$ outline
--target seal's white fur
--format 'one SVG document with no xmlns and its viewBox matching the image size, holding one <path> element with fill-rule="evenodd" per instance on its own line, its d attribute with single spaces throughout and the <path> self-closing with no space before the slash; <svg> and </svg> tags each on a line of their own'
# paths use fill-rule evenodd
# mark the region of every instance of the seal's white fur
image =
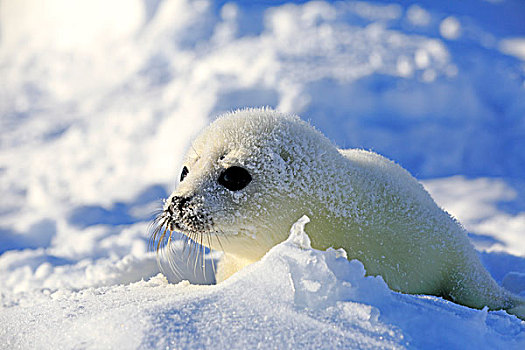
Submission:
<svg viewBox="0 0 525 350">
<path fill-rule="evenodd" d="M 311 218 L 308 231 L 314 248 L 323 249 L 330 247 L 345 249 L 349 258 L 362 261 L 369 275 L 381 275 L 392 289 L 403 292 L 439 295 L 471 307 L 509 310 L 523 317 L 522 302 L 498 286 L 481 264 L 462 227 L 436 204 L 420 184 L 405 170 L 393 162 L 375 153 L 362 150 L 339 150 L 322 134 L 296 116 L 285 115 L 269 109 L 247 109 L 224 115 L 211 124 L 194 142 L 185 161 L 189 174 L 172 195 L 190 198 L 195 209 L 214 221 L 202 243 L 214 249 L 224 250 L 225 255 L 218 268 L 217 281 L 223 280 L 244 266 L 258 260 L 273 246 L 286 239 L 293 223 L 304 214 Z M 217 179 L 223 170 L 233 165 L 243 167 L 251 173 L 253 180 L 245 189 L 233 192 L 218 184 Z"/>
</svg>

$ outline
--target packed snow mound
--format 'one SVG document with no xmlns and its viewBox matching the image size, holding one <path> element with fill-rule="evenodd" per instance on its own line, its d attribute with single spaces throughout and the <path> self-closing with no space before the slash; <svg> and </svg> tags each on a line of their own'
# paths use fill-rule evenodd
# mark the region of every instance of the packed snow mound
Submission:
<svg viewBox="0 0 525 350">
<path fill-rule="evenodd" d="M 408 348 L 420 349 L 438 345 L 444 348 L 453 348 L 462 343 L 477 349 L 519 349 L 525 347 L 525 323 L 501 311 L 473 310 L 435 297 L 406 295 L 391 291 L 380 277 L 366 276 L 363 266 L 359 261 L 348 261 L 343 250 L 318 251 L 311 248 L 304 227 L 309 218 L 303 217 L 292 228 L 290 238 L 272 249 L 260 261 L 249 266 L 221 284 L 210 286 L 190 285 L 186 280 L 172 285 L 160 274 L 146 282 L 142 281 L 126 285 L 85 289 L 80 291 L 62 290 L 44 292 L 33 305 L 21 307 L 3 307 L 0 317 L 2 343 L 8 347 L 52 349 L 75 348 L 193 348 L 205 346 L 224 348 L 275 348 L 287 344 L 294 347 L 323 348 L 397 349 Z"/>
</svg>

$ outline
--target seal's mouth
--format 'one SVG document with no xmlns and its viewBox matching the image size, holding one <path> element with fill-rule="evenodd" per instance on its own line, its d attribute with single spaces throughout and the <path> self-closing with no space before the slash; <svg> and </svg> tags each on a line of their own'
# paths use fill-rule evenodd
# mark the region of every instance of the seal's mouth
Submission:
<svg viewBox="0 0 525 350">
<path fill-rule="evenodd" d="M 183 234 L 185 238 L 186 244 L 193 242 L 203 246 L 210 246 L 211 236 L 217 234 L 213 228 L 214 226 L 212 218 L 204 212 L 201 205 L 199 205 L 199 201 L 193 201 L 189 198 L 173 196 L 166 201 L 164 207 L 156 217 L 152 224 L 153 229 L 149 243 L 150 247 L 158 252 L 161 248 L 170 245 L 174 232 L 178 232 Z"/>
<path fill-rule="evenodd" d="M 219 235 L 215 232 L 210 230 L 213 226 L 211 219 L 204 221 L 199 221 L 205 216 L 194 215 L 187 212 L 181 212 L 165 206 L 164 209 L 160 210 L 150 226 L 149 248 L 156 251 L 159 268 L 163 271 L 163 264 L 167 263 L 173 273 L 177 276 L 182 278 L 183 275 L 179 267 L 181 261 L 186 255 L 186 266 L 192 261 L 195 275 L 198 265 L 202 267 L 203 274 L 206 275 L 206 247 L 210 248 L 210 252 L 213 251 L 211 243 L 212 239 L 218 243 L 219 247 L 223 250 Z M 182 236 L 183 248 L 181 252 L 177 247 L 179 245 L 171 245 L 173 237 L 177 237 L 173 240 L 181 241 Z M 211 267 L 215 273 L 215 267 L 213 258 L 211 258 Z M 160 263 L 162 259 L 165 263 Z"/>
</svg>

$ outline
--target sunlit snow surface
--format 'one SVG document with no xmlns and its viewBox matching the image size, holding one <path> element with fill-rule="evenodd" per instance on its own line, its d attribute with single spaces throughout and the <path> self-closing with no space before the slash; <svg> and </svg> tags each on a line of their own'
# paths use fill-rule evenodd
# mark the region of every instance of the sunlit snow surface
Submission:
<svg viewBox="0 0 525 350">
<path fill-rule="evenodd" d="M 240 107 L 266 105 L 303 116 L 340 146 L 373 149 L 399 163 L 421 179 L 438 203 L 463 222 L 486 267 L 497 281 L 511 291 L 525 296 L 525 5 L 520 0 L 494 1 L 469 0 L 452 4 L 430 1 L 409 4 L 356 2 L 249 5 L 243 1 L 225 4 L 200 1 L 53 1 L 9 0 L 0 2 L 0 314 L 0 348 L 161 348 L 230 347 L 477 348 L 525 349 L 525 323 L 504 313 L 473 310 L 432 297 L 403 295 L 389 291 L 380 278 L 365 277 L 361 263 L 346 261 L 337 251 L 320 252 L 308 248 L 299 224 L 296 237 L 274 248 L 262 261 L 249 267 L 219 286 L 198 286 L 182 282 L 166 270 L 170 283 L 160 275 L 155 256 L 146 248 L 151 214 L 176 184 L 183 155 L 190 139 L 218 113 Z M 210 257 L 205 272 L 182 252 L 182 244 L 176 241 L 172 248 L 185 280 L 208 284 L 213 281 Z"/>
</svg>

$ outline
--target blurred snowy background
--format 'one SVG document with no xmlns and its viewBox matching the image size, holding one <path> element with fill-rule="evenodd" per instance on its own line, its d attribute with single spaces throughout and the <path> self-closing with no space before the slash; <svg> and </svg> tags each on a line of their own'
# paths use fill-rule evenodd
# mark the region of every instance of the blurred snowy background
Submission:
<svg viewBox="0 0 525 350">
<path fill-rule="evenodd" d="M 87 288 L 96 288 L 94 294 L 115 293 L 117 301 L 126 299 L 130 289 L 142 290 L 140 285 L 120 286 L 155 276 L 159 271 L 154 254 L 147 250 L 148 226 L 152 212 L 175 186 L 185 149 L 197 132 L 221 112 L 247 106 L 268 106 L 299 115 L 313 124 L 342 148 L 359 147 L 376 151 L 398 162 L 423 182 L 435 199 L 465 225 L 487 268 L 498 282 L 517 293 L 525 290 L 525 4 L 522 0 L 404 1 L 349 1 L 333 2 L 141 0 L 87 1 L 48 0 L 0 0 L 0 249 L 1 345 L 54 345 L 49 331 L 12 334 L 12 329 L 28 329 L 38 304 L 54 311 L 41 312 L 36 324 L 42 328 L 53 313 L 56 325 L 64 322 L 53 309 L 66 304 L 73 316 L 101 312 L 93 303 L 89 312 L 75 309 Z M 387 303 L 384 309 L 376 304 L 379 321 L 402 329 L 383 344 L 376 327 L 368 329 L 361 346 L 407 346 L 409 337 L 419 347 L 420 326 L 404 326 L 386 310 L 402 306 Z M 471 335 L 483 345 L 520 346 L 514 335 L 525 330 L 515 318 L 496 323 L 488 317 Z M 157 347 L 145 325 L 141 331 L 103 340 L 75 333 L 60 343 L 66 347 L 103 345 L 112 346 L 125 339 L 130 346 Z M 193 336 L 204 330 L 209 337 L 186 339 L 186 343 L 169 343 L 167 339 L 185 338 L 157 319 L 158 338 L 173 346 L 203 346 L 218 333 L 200 325 Z M 495 329 L 501 333 L 504 344 L 478 340 Z M 230 306 L 220 293 L 209 286 L 208 294 Z M 446 324 L 458 325 L 447 316 L 436 333 L 447 332 Z M 237 280 L 248 285 L 261 282 L 253 277 Z M 458 327 L 466 345 L 470 329 Z M 428 302 L 432 310 L 444 303 L 435 298 Z M 92 327 L 110 327 L 89 317 Z M 196 282 L 206 282 L 192 273 L 184 277 Z M 282 327 L 288 325 L 285 317 L 274 322 Z M 124 320 L 108 317 L 113 327 Z M 247 308 L 237 310 L 251 320 Z M 76 327 L 90 329 L 83 320 Z M 335 317 L 324 321 L 329 326 Z"/>
</svg>

